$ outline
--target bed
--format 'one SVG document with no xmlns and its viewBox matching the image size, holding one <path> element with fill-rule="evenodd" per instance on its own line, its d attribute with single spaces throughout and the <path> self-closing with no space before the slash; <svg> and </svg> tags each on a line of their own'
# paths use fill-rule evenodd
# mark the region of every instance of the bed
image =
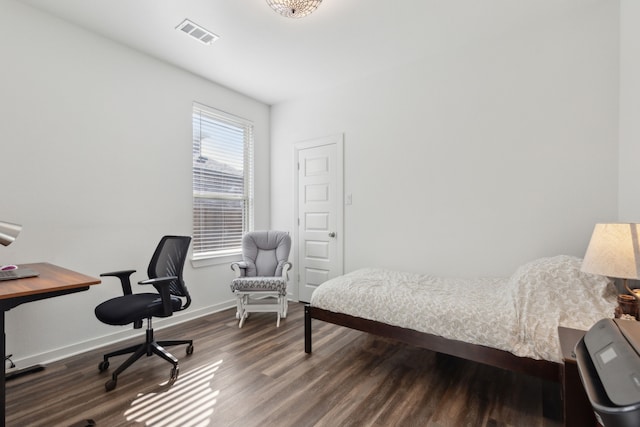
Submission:
<svg viewBox="0 0 640 427">
<path fill-rule="evenodd" d="M 580 272 L 581 259 L 565 255 L 535 260 L 518 268 L 511 277 L 466 279 L 462 278 L 449 278 L 371 268 L 358 270 L 325 282 L 314 291 L 310 302 L 305 308 L 305 353 L 312 353 L 312 318 L 389 338 L 438 352 L 554 381 L 559 381 L 561 361 L 557 332 L 558 326 L 587 330 L 600 319 L 613 316 L 617 297 L 615 285 L 607 278 Z"/>
</svg>

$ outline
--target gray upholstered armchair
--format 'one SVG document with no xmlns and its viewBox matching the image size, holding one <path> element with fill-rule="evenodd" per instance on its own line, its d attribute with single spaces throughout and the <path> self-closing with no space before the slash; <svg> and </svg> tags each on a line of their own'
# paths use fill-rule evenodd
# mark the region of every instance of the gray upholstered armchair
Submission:
<svg viewBox="0 0 640 427">
<path fill-rule="evenodd" d="M 236 316 L 239 320 L 239 327 L 243 326 L 245 320 L 250 312 L 277 312 L 277 326 L 279 326 L 281 317 L 286 318 L 288 305 L 287 300 L 287 290 L 288 272 L 292 266 L 288 259 L 291 247 L 291 239 L 287 232 L 271 231 L 256 231 L 245 234 L 242 241 L 243 262 L 233 262 L 230 267 L 236 272 L 236 276 L 231 285 L 231 289 L 237 298 L 237 309 Z"/>
</svg>

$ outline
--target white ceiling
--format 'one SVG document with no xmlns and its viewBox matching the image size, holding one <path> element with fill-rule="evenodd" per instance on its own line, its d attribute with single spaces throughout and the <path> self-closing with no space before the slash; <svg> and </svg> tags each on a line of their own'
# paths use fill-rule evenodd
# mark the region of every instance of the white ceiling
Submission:
<svg viewBox="0 0 640 427">
<path fill-rule="evenodd" d="M 533 23 L 575 12 L 581 7 L 607 0 L 324 0 L 316 12 L 300 19 L 285 18 L 271 10 L 264 0 L 19 0 L 87 29 L 269 104 L 273 104 L 309 93 L 349 82 L 367 75 L 429 57 L 437 58 L 437 53 L 498 36 L 508 36 L 509 32 Z M 186 17 L 221 37 L 217 42 L 209 46 L 200 43 L 175 29 Z"/>
</svg>

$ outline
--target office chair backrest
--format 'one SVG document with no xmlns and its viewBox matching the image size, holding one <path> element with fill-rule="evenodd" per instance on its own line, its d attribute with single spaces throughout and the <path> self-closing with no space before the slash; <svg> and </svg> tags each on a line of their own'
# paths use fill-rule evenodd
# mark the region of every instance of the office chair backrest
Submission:
<svg viewBox="0 0 640 427">
<path fill-rule="evenodd" d="M 268 231 L 256 231 L 245 234 L 242 241 L 242 245 L 243 259 L 247 265 L 246 270 L 246 276 L 250 276 L 273 277 L 282 275 L 282 265 L 287 262 L 291 246 L 291 238 L 287 232 L 270 230 Z"/>
<path fill-rule="evenodd" d="M 187 301 L 183 308 L 185 308 L 190 304 L 191 299 L 182 277 L 183 270 L 187 255 L 191 239 L 189 236 L 163 236 L 156 249 L 149 264 L 147 272 L 149 278 L 154 278 L 170 276 L 175 276 L 179 277 L 169 285 L 170 294 L 182 297 L 186 297 Z"/>
</svg>

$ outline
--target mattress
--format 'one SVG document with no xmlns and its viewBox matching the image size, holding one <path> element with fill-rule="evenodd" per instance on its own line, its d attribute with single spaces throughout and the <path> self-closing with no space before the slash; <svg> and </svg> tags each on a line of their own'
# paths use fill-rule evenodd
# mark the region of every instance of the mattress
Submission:
<svg viewBox="0 0 640 427">
<path fill-rule="evenodd" d="M 561 358 L 557 334 L 557 326 L 586 330 L 600 319 L 612 317 L 617 303 L 617 292 L 611 280 L 606 277 L 580 272 L 581 259 L 564 255 L 538 259 L 522 266 L 510 277 L 469 279 L 465 278 L 443 277 L 373 268 L 360 269 L 325 282 L 314 291 L 310 303 L 313 307 L 363 318 L 465 342 L 494 348 L 510 352 L 517 356 L 559 362 Z"/>
</svg>

